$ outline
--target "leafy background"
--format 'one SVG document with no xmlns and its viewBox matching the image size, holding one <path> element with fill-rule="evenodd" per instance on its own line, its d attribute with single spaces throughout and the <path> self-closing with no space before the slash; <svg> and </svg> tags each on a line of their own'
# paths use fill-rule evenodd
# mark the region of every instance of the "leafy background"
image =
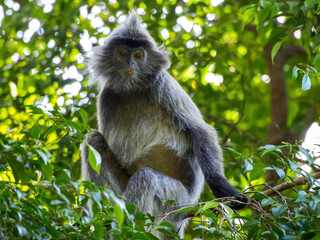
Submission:
<svg viewBox="0 0 320 240">
<path fill-rule="evenodd" d="M 84 56 L 95 46 L 100 45 L 113 28 L 122 22 L 130 9 L 135 8 L 142 18 L 155 40 L 172 52 L 170 73 L 175 77 L 199 107 L 206 121 L 217 128 L 224 149 L 225 173 L 232 185 L 241 190 L 247 189 L 252 200 L 251 204 L 237 215 L 225 205 L 217 201 L 211 201 L 214 197 L 206 186 L 200 201 L 210 201 L 191 208 L 199 210 L 186 235 L 186 239 L 198 238 L 209 239 L 320 239 L 319 188 L 315 182 L 318 177 L 317 148 L 307 152 L 301 145 L 309 126 L 318 127 L 320 112 L 319 76 L 320 66 L 320 14 L 320 5 L 317 0 L 295 1 L 213 1 L 180 0 L 164 1 L 106 1 L 53 0 L 31 1 L 6 0 L 0 4 L 0 230 L 0 237 L 6 239 L 61 239 L 76 239 L 88 236 L 93 239 L 106 238 L 106 231 L 112 231 L 116 239 L 154 239 L 153 230 L 177 236 L 166 232 L 171 224 L 158 222 L 151 216 L 135 212 L 135 206 L 126 205 L 111 192 L 87 182 L 80 181 L 80 144 L 84 138 L 84 134 L 92 128 L 97 128 L 95 101 L 97 90 L 89 85 Z M 262 191 L 286 181 L 294 183 L 290 189 L 276 194 Z M 94 202 L 94 216 L 90 217 L 84 207 L 90 197 Z M 307 180 L 301 183 L 293 180 L 300 176 Z M 320 134 L 313 130 L 318 140 Z M 302 186 L 296 184 L 308 183 Z"/>
</svg>

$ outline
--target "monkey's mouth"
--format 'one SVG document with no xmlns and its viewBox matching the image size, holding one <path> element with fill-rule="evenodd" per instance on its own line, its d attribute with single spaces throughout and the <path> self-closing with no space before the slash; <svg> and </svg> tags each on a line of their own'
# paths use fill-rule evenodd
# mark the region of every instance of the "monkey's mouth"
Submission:
<svg viewBox="0 0 320 240">
<path fill-rule="evenodd" d="M 137 72 L 133 70 L 124 70 L 126 71 L 121 71 L 121 73 L 120 73 L 122 77 L 127 78 L 133 78 L 137 76 Z"/>
</svg>

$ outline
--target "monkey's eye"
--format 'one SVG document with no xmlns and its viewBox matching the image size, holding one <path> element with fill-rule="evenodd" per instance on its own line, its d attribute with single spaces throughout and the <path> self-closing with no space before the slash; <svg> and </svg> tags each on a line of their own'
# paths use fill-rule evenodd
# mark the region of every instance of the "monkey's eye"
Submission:
<svg viewBox="0 0 320 240">
<path fill-rule="evenodd" d="M 136 60 L 141 60 L 143 57 L 143 53 L 141 52 L 137 52 L 137 54 L 136 52 L 134 56 Z"/>
<path fill-rule="evenodd" d="M 124 50 L 119 50 L 119 55 L 121 58 L 125 58 L 127 56 L 127 52 Z"/>
</svg>

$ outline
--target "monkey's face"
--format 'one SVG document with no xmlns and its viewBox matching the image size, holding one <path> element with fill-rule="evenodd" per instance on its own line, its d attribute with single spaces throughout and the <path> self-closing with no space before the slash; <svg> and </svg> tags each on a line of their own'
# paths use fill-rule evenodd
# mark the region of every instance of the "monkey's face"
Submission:
<svg viewBox="0 0 320 240">
<path fill-rule="evenodd" d="M 166 68 L 169 66 L 169 62 L 167 58 L 167 53 L 157 47 L 152 38 L 148 37 L 148 36 L 136 39 L 136 36 L 129 38 L 120 36 L 114 37 L 112 35 L 107 38 L 104 46 L 95 48 L 95 50 L 90 60 L 89 69 L 102 86 L 107 86 L 118 92 L 127 91 L 133 91 L 145 89 L 153 85 L 155 76 L 162 68 Z"/>
<path fill-rule="evenodd" d="M 115 63 L 118 67 L 118 73 L 122 78 L 127 79 L 137 79 L 139 75 L 139 74 L 143 72 L 143 68 L 145 64 L 146 58 L 146 54 L 145 50 L 141 47 L 135 48 L 130 48 L 126 46 L 122 45 L 115 47 L 115 52 L 114 57 Z"/>
</svg>

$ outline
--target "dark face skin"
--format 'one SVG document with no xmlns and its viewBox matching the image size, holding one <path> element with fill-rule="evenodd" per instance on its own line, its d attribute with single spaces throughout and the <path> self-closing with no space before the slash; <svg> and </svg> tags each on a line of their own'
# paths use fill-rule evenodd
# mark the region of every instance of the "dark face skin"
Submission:
<svg viewBox="0 0 320 240">
<path fill-rule="evenodd" d="M 129 78 L 137 76 L 145 60 L 145 53 L 144 49 L 140 47 L 138 48 L 130 48 L 126 46 L 122 45 L 119 45 L 115 50 L 115 60 L 116 64 L 119 64 L 118 68 L 120 69 L 119 71 L 121 76 L 125 78 Z"/>
</svg>

